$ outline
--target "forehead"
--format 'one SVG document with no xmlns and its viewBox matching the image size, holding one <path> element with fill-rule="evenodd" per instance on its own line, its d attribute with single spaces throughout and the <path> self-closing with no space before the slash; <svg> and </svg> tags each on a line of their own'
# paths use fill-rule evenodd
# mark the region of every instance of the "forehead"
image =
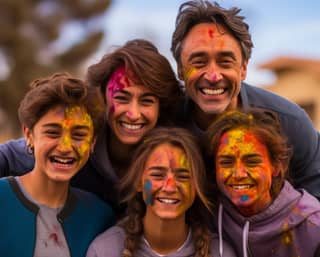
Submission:
<svg viewBox="0 0 320 257">
<path fill-rule="evenodd" d="M 198 51 L 200 49 L 205 49 L 209 47 L 212 48 L 227 49 L 229 48 L 240 53 L 241 55 L 241 50 L 240 45 L 237 39 L 223 26 L 218 24 L 212 23 L 201 23 L 192 27 L 184 39 L 182 45 L 182 54 L 190 54 L 194 51 Z"/>
<path fill-rule="evenodd" d="M 156 163 L 160 164 L 167 164 L 174 160 L 176 163 L 174 164 L 183 165 L 184 165 L 186 159 L 185 154 L 185 153 L 181 148 L 177 146 L 173 146 L 172 144 L 165 143 L 160 145 L 159 145 L 152 150 L 149 155 L 146 164 L 146 166 Z"/>
<path fill-rule="evenodd" d="M 236 152 L 248 153 L 253 152 L 259 152 L 264 154 L 267 153 L 267 149 L 265 145 L 261 142 L 254 132 L 244 128 L 238 128 L 226 132 L 221 136 L 218 149 L 219 154 L 228 153 L 230 154 Z"/>
<path fill-rule="evenodd" d="M 80 123 L 82 124 L 91 123 L 91 118 L 90 116 L 84 107 L 77 105 L 71 106 L 61 105 L 57 105 L 52 108 L 44 115 L 42 117 L 39 121 L 41 120 L 45 121 L 54 120 L 57 122 L 63 122 L 67 121 L 68 124 L 73 123 Z"/>
</svg>

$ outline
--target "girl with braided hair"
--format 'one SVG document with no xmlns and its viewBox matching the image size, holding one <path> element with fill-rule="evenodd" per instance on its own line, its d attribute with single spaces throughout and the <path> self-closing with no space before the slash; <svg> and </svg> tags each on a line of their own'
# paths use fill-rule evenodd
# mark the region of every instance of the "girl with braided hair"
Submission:
<svg viewBox="0 0 320 257">
<path fill-rule="evenodd" d="M 168 128 L 160 127 L 152 130 L 145 136 L 135 152 L 132 163 L 126 175 L 120 182 L 120 189 L 124 202 L 128 204 L 127 216 L 116 225 L 97 237 L 90 246 L 86 257 L 125 257 L 142 256 L 155 257 L 159 256 L 178 257 L 210 257 L 219 256 L 219 246 L 218 237 L 210 233 L 204 221 L 204 212 L 211 207 L 204 192 L 205 171 L 201 154 L 195 139 L 189 132 L 181 128 Z M 235 256 L 230 246 L 224 243 L 224 256 Z"/>
</svg>

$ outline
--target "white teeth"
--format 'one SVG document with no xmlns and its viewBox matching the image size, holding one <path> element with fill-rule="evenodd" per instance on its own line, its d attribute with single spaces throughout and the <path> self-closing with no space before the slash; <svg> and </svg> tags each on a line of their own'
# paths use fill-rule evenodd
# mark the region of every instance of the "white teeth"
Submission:
<svg viewBox="0 0 320 257">
<path fill-rule="evenodd" d="M 73 158 L 66 158 L 52 157 L 51 160 L 52 161 L 62 164 L 71 164 L 76 160 Z"/>
<path fill-rule="evenodd" d="M 232 188 L 238 190 L 248 189 L 252 186 L 248 185 L 231 185 Z"/>
<path fill-rule="evenodd" d="M 144 126 L 141 124 L 132 124 L 121 122 L 121 126 L 125 127 L 126 129 L 133 130 L 137 130 L 142 128 Z"/>
<path fill-rule="evenodd" d="M 214 89 L 204 88 L 200 90 L 202 91 L 202 92 L 207 95 L 219 95 L 224 93 L 226 91 L 223 89 Z"/>
<path fill-rule="evenodd" d="M 178 200 L 172 199 L 159 198 L 158 200 L 163 203 L 170 204 L 174 204 L 178 202 Z"/>
</svg>

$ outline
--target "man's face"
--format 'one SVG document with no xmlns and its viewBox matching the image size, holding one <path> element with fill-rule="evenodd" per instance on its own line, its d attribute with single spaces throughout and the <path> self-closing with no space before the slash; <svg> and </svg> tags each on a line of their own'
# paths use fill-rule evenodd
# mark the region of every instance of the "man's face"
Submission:
<svg viewBox="0 0 320 257">
<path fill-rule="evenodd" d="M 186 93 L 198 106 L 204 114 L 219 114 L 226 110 L 237 108 L 238 102 L 237 98 L 240 91 L 241 81 L 245 79 L 246 75 L 247 61 L 243 61 L 240 46 L 237 40 L 222 26 L 211 23 L 202 23 L 193 27 L 189 32 L 183 41 L 182 48 L 178 70 L 179 78 L 185 81 Z"/>
</svg>

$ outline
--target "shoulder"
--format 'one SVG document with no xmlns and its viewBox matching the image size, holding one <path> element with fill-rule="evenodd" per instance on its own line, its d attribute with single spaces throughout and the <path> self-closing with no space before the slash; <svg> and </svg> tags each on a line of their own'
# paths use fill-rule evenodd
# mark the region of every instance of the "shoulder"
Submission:
<svg viewBox="0 0 320 257">
<path fill-rule="evenodd" d="M 219 239 L 219 238 L 218 234 L 214 233 L 212 233 L 210 234 L 212 242 L 211 243 L 211 253 L 212 257 L 216 257 L 220 256 L 220 240 L 222 240 L 222 245 L 223 256 L 226 257 L 236 257 L 235 251 L 234 250 L 228 242 L 222 239 Z"/>
<path fill-rule="evenodd" d="M 251 106 L 269 109 L 281 115 L 286 115 L 295 118 L 299 117 L 300 118 L 305 116 L 305 112 L 300 106 L 293 102 L 292 102 L 285 98 L 267 90 L 262 88 L 249 85 L 245 83 L 242 83 L 241 96 L 243 98 L 247 97 L 248 105 Z"/>
<path fill-rule="evenodd" d="M 92 243 L 90 245 L 87 253 L 87 257 L 99 256 L 120 257 L 123 249 L 123 246 L 125 237 L 125 233 L 123 229 L 121 227 L 117 226 L 113 226 L 102 233 L 96 237 Z"/>
</svg>

